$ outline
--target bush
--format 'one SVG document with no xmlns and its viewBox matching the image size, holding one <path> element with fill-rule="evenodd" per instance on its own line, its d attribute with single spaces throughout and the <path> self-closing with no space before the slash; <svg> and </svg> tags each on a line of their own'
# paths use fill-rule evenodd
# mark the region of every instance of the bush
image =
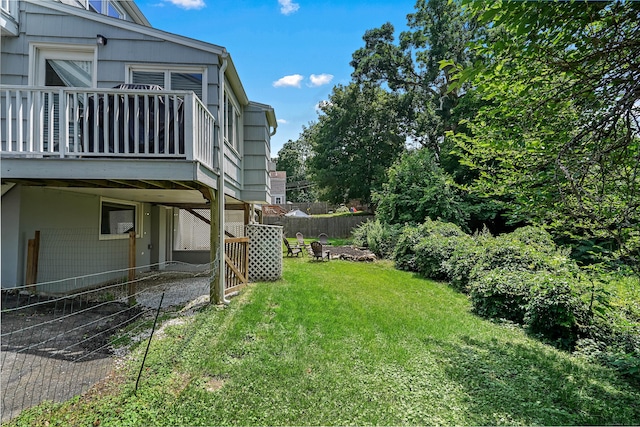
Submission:
<svg viewBox="0 0 640 427">
<path fill-rule="evenodd" d="M 587 338 L 578 340 L 575 351 L 578 354 L 618 370 L 624 376 L 640 385 L 640 281 L 639 277 L 618 273 L 604 274 L 600 272 L 596 278 L 604 280 L 605 289 L 597 289 L 596 298 L 601 308 L 593 307 L 595 315 L 588 331 Z M 588 300 L 595 299 L 588 295 Z M 604 295 L 607 301 L 602 301 Z"/>
<path fill-rule="evenodd" d="M 530 287 L 533 281 L 532 274 L 498 269 L 488 272 L 472 282 L 470 288 L 470 296 L 473 307 L 473 311 L 483 317 L 499 319 L 506 319 L 517 323 L 523 324 L 531 294 Z"/>
<path fill-rule="evenodd" d="M 511 233 L 501 235 L 492 239 L 485 239 L 481 240 L 484 250 L 469 275 L 470 279 L 474 279 L 493 269 L 500 269 L 518 272 L 536 271 L 571 272 L 576 273 L 578 269 L 577 265 L 568 257 L 568 252 L 557 247 L 548 233 L 541 228 L 529 227 L 524 227 Z"/>
<path fill-rule="evenodd" d="M 392 258 L 395 262 L 395 267 L 400 270 L 417 272 L 416 257 L 414 248 L 423 236 L 422 236 L 420 227 L 414 226 L 405 226 L 400 233 L 399 237 L 394 249 Z"/>
<path fill-rule="evenodd" d="M 580 288 L 577 278 L 570 274 L 559 274 L 555 272 L 544 271 L 531 275 L 531 296 L 526 308 L 526 314 L 524 320 L 525 326 L 530 333 L 540 336 L 546 341 L 561 349 L 572 350 L 580 336 L 580 325 L 585 325 L 588 321 L 588 307 L 580 298 L 576 290 Z"/>
<path fill-rule="evenodd" d="M 399 237 L 401 226 L 395 225 L 384 224 L 377 220 L 374 221 L 368 221 L 359 225 L 353 232 L 353 241 L 355 245 L 369 248 L 373 252 L 380 258 L 391 258 L 394 248 Z"/>
<path fill-rule="evenodd" d="M 579 339 L 586 331 L 580 327 L 588 322 L 588 306 L 580 299 L 578 291 L 579 287 L 578 279 L 571 274 L 546 271 L 529 272 L 496 269 L 486 273 L 470 282 L 470 294 L 474 312 L 484 317 L 509 320 L 524 325 L 528 332 L 561 349 L 571 350 Z"/>
<path fill-rule="evenodd" d="M 438 280 L 443 280 L 448 277 L 445 265 L 458 245 L 465 243 L 460 240 L 468 240 L 472 238 L 465 233 L 456 224 L 427 220 L 423 225 L 425 236 L 414 246 L 415 258 L 415 264 L 418 272 L 422 275 L 426 277 Z"/>
<path fill-rule="evenodd" d="M 448 260 L 444 261 L 442 267 L 452 287 L 462 292 L 469 293 L 469 281 L 472 270 L 478 264 L 485 253 L 485 241 L 493 238 L 486 228 L 482 233 L 471 236 L 467 239 L 456 239 L 454 242 L 455 246 Z"/>
</svg>

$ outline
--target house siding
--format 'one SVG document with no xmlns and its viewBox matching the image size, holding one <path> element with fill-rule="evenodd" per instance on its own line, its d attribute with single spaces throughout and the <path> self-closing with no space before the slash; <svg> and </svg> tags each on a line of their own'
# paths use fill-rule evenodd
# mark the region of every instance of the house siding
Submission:
<svg viewBox="0 0 640 427">
<path fill-rule="evenodd" d="M 267 120 L 265 109 L 258 105 L 250 104 L 245 108 L 244 115 L 244 144 L 243 148 L 244 160 L 244 177 L 243 198 L 258 203 L 271 203 L 270 182 L 269 178 L 270 142 L 269 126 Z"/>
<path fill-rule="evenodd" d="M 0 83 L 10 85 L 27 85 L 29 81 L 29 55 L 31 43 L 61 44 L 94 47 L 96 34 L 104 34 L 108 39 L 108 45 L 97 47 L 97 88 L 110 88 L 127 81 L 127 66 L 160 66 L 166 69 L 188 66 L 205 70 L 207 84 L 203 91 L 206 95 L 207 107 L 214 117 L 218 118 L 219 84 L 219 58 L 216 53 L 189 46 L 125 28 L 120 28 L 90 19 L 95 13 L 79 11 L 83 16 L 76 16 L 46 7 L 46 3 L 36 3 L 20 2 L 20 33 L 18 37 L 3 37 L 1 43 Z M 228 148 L 225 164 L 225 170 L 228 181 L 225 185 L 232 197 L 240 198 L 243 183 L 241 154 Z M 231 85 L 226 85 L 226 91 L 232 91 Z M 134 28 L 138 26 L 134 24 L 129 24 Z M 147 27 L 139 26 L 144 31 Z"/>
<path fill-rule="evenodd" d="M 100 240 L 100 197 L 96 195 L 84 194 L 42 187 L 24 187 L 20 186 L 13 189 L 2 198 L 3 225 L 6 221 L 5 214 L 12 215 L 19 211 L 20 218 L 11 224 L 18 223 L 17 234 L 11 233 L 6 236 L 3 227 L 2 246 L 2 288 L 25 285 L 25 277 L 28 239 L 33 238 L 38 229 L 41 233 L 41 241 L 38 271 L 38 283 L 128 268 L 128 239 Z M 150 253 L 147 248 L 151 241 L 150 205 L 141 203 L 142 215 L 142 232 L 136 243 L 136 265 L 143 266 L 150 264 Z M 85 287 L 113 279 L 109 276 L 98 276 L 83 282 Z M 12 263 L 8 261 L 7 254 L 12 252 L 16 246 L 20 249 L 16 252 Z M 61 292 L 69 289 L 58 289 L 54 287 L 46 290 L 50 292 Z M 5 270 L 5 263 L 17 270 Z M 121 271 L 116 276 L 123 276 Z"/>
</svg>

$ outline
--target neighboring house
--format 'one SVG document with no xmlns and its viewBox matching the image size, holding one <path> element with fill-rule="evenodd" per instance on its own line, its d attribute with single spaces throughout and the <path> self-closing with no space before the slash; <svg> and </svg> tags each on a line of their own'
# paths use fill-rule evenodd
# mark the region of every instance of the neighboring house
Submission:
<svg viewBox="0 0 640 427">
<path fill-rule="evenodd" d="M 28 243 L 37 230 L 41 232 L 39 282 L 127 268 L 126 249 L 128 231 L 136 231 L 136 266 L 161 265 L 176 258 L 188 261 L 190 255 L 175 245 L 175 233 L 181 213 L 206 209 L 211 219 L 210 236 L 198 236 L 211 243 L 207 258 L 224 265 L 223 257 L 214 256 L 224 241 L 224 218 L 240 210 L 247 224 L 254 204 L 271 203 L 269 176 L 270 138 L 278 127 L 271 106 L 249 101 L 228 52 L 222 47 L 154 29 L 132 0 L 1 0 L 0 112 L 2 208 L 1 284 L 3 289 L 25 285 Z M 91 285 L 90 279 L 77 287 Z"/>
<path fill-rule="evenodd" d="M 271 193 L 271 203 L 278 205 L 284 205 L 287 203 L 286 194 L 286 181 L 287 175 L 286 171 L 270 171 Z"/>
</svg>

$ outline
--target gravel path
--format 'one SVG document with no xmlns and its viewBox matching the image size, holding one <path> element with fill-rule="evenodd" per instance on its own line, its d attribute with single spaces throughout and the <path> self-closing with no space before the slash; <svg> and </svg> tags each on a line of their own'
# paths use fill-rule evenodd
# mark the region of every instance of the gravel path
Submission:
<svg viewBox="0 0 640 427">
<path fill-rule="evenodd" d="M 102 304 L 97 308 L 88 307 L 80 313 L 65 317 L 46 307 L 21 310 L 2 314 L 2 341 L 0 387 L 2 395 L 2 423 L 8 421 L 19 414 L 22 410 L 39 404 L 45 401 L 62 402 L 84 392 L 103 379 L 113 370 L 117 358 L 109 346 L 103 346 L 109 336 L 102 336 L 100 342 L 84 341 L 86 336 L 94 336 L 96 328 L 104 330 L 123 322 L 121 311 L 127 310 L 126 298 L 107 304 Z M 136 300 L 139 306 L 136 312 L 145 311 L 151 316 L 159 305 L 161 296 L 164 291 L 162 309 L 167 310 L 194 302 L 198 305 L 208 302 L 210 278 L 206 277 L 187 277 L 169 273 L 164 275 L 151 275 L 154 279 L 141 282 Z M 137 335 L 139 339 L 147 339 L 149 332 Z"/>
</svg>

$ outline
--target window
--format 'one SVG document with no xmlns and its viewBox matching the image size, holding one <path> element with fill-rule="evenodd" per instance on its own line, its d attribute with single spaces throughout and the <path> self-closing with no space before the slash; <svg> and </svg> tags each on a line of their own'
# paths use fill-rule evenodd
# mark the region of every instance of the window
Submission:
<svg viewBox="0 0 640 427">
<path fill-rule="evenodd" d="M 203 97 L 205 84 L 205 71 L 203 68 L 197 69 L 163 69 L 158 67 L 154 68 L 146 68 L 134 66 L 129 66 L 129 83 L 138 84 L 150 84 L 157 85 L 168 90 L 178 90 L 193 91 L 206 105 L 206 101 Z"/>
<path fill-rule="evenodd" d="M 120 19 L 126 19 L 126 15 L 118 6 L 115 1 L 109 0 L 88 0 L 86 7 L 90 10 L 109 16 Z"/>
<path fill-rule="evenodd" d="M 127 238 L 130 231 L 135 231 L 139 236 L 139 205 L 136 203 L 130 203 L 106 199 L 101 199 L 100 220 L 100 235 L 101 239 L 118 238 Z"/>
<path fill-rule="evenodd" d="M 240 111 L 234 99 L 225 92 L 224 111 L 224 140 L 237 151 L 239 151 L 240 143 Z"/>
<path fill-rule="evenodd" d="M 275 199 L 275 203 L 278 204 L 282 204 L 282 198 L 280 197 L 276 197 Z"/>
<path fill-rule="evenodd" d="M 39 86 L 49 85 L 75 87 L 95 87 L 96 55 L 96 48 L 84 45 L 77 45 L 42 43 L 35 43 L 30 45 L 30 61 L 32 66 L 29 78 L 29 84 Z"/>
</svg>

